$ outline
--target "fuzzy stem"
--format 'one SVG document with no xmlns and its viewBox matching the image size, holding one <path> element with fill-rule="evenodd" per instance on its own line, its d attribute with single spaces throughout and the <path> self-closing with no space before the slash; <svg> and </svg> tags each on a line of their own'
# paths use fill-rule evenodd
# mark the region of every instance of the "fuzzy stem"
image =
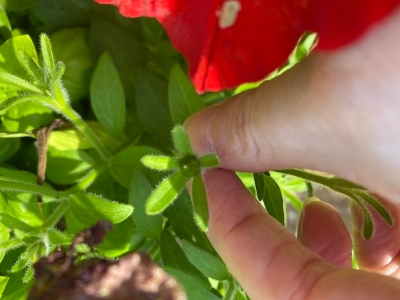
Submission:
<svg viewBox="0 0 400 300">
<path fill-rule="evenodd" d="M 80 130 L 91 143 L 100 155 L 103 160 L 107 161 L 109 157 L 109 153 L 108 152 L 89 126 L 85 123 L 78 113 L 73 110 L 70 106 L 64 106 L 61 110 L 60 108 L 61 113 L 74 124 L 77 129 Z"/>
<path fill-rule="evenodd" d="M 49 218 L 43 223 L 42 227 L 45 228 L 51 228 L 55 226 L 64 215 L 68 208 L 69 208 L 69 204 L 68 201 L 65 200 L 61 202 L 61 203 L 55 210 Z"/>
<path fill-rule="evenodd" d="M 15 181 L 0 179 L 0 190 L 10 190 L 20 192 L 25 192 L 35 194 L 40 194 L 46 196 L 47 196 L 54 198 L 58 198 L 60 197 L 60 193 L 58 191 L 52 190 L 48 188 L 34 184 L 25 182 Z"/>
</svg>

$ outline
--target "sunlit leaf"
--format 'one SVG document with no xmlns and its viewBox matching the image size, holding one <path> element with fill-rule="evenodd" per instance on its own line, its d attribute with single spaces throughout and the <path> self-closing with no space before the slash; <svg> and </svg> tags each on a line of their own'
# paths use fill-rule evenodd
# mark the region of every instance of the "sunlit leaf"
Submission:
<svg viewBox="0 0 400 300">
<path fill-rule="evenodd" d="M 182 170 L 164 179 L 155 189 L 150 196 L 146 204 L 146 212 L 149 214 L 157 214 L 163 211 L 175 200 L 190 178 L 185 175 Z"/>
<path fill-rule="evenodd" d="M 133 210 L 132 206 L 120 203 L 110 201 L 101 197 L 91 194 L 81 193 L 72 196 L 69 201 L 70 203 L 70 210 L 76 219 L 83 224 L 92 225 L 101 220 L 108 220 L 113 223 L 117 223 L 121 222 L 127 218 L 132 214 Z"/>
</svg>

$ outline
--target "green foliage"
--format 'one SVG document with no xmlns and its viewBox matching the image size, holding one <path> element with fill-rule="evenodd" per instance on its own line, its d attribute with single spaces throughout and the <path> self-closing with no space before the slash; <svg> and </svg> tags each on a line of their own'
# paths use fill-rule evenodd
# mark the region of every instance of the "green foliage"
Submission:
<svg viewBox="0 0 400 300">
<path fill-rule="evenodd" d="M 109 54 L 105 52 L 101 57 L 92 78 L 91 85 L 91 103 L 93 111 L 97 118 L 109 134 L 118 139 L 122 139 L 124 134 L 125 118 L 125 98 L 122 84 L 119 77 L 118 72 Z"/>
<path fill-rule="evenodd" d="M 182 124 L 194 113 L 235 93 L 254 87 L 260 83 L 243 85 L 235 91 L 198 95 L 186 75 L 187 65 L 171 44 L 159 23 L 152 18 L 130 19 L 121 17 L 114 7 L 99 5 L 90 0 L 0 0 L 0 258 L 0 293 L 3 299 L 26 299 L 30 287 L 34 282 L 34 263 L 58 249 L 68 249 L 77 234 L 101 220 L 110 220 L 114 229 L 106 233 L 102 242 L 91 250 L 85 245 L 78 245 L 84 261 L 88 257 L 117 258 L 131 251 L 145 251 L 181 282 L 189 299 L 247 299 L 245 295 L 216 253 L 204 232 L 208 230 L 209 217 L 207 195 L 202 176 L 204 169 L 219 167 L 219 159 L 214 152 L 199 157 L 194 153 L 188 136 Z M 374 209 L 391 225 L 392 219 L 383 206 L 363 188 L 339 178 L 304 170 L 286 170 L 272 173 L 238 173 L 245 186 L 262 202 L 269 214 L 283 224 L 285 220 L 285 204 L 290 201 L 299 211 L 303 205 L 297 194 L 306 190 L 304 181 L 321 184 L 347 196 L 359 205 L 364 215 L 364 236 L 372 236 L 373 224 L 369 210 Z M 307 54 L 312 47 L 315 36 L 305 35 L 289 60 L 289 67 Z M 53 127 L 56 119 L 63 119 L 61 127 Z M 190 181 L 192 201 L 185 186 Z M 44 164 L 44 170 L 38 171 L 40 163 Z M 38 155 L 39 150 L 44 151 L 45 155 Z"/>
</svg>

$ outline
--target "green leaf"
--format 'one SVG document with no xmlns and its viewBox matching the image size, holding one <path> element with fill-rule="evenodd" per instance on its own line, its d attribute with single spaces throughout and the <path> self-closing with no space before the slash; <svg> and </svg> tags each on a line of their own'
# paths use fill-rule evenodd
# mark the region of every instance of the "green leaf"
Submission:
<svg viewBox="0 0 400 300">
<path fill-rule="evenodd" d="M 120 152 L 112 158 L 111 165 L 111 171 L 113 176 L 120 184 L 129 189 L 133 174 L 134 170 L 139 167 L 142 167 L 140 160 L 143 156 L 150 154 L 159 155 L 164 155 L 161 151 L 150 147 L 142 146 L 133 146 L 125 149 Z M 159 176 L 157 175 L 156 183 L 158 180 Z M 146 175 L 148 174 L 144 171 Z"/>
<path fill-rule="evenodd" d="M 17 229 L 25 232 L 29 232 L 33 230 L 34 228 L 16 218 L 13 217 L 3 212 L 0 212 L 0 222 L 7 227 L 11 229 Z"/>
<path fill-rule="evenodd" d="M 220 165 L 220 161 L 218 157 L 215 153 L 211 153 L 199 157 L 199 161 L 201 168 L 215 168 L 219 166 Z"/>
<path fill-rule="evenodd" d="M 134 174 L 132 179 L 129 197 L 129 202 L 134 208 L 132 215 L 132 217 L 138 229 L 142 232 L 148 237 L 155 239 L 159 239 L 162 231 L 163 225 L 163 220 L 162 216 L 158 215 L 153 215 L 153 216 L 146 214 L 145 207 L 146 202 L 153 188 L 149 181 L 146 178 L 139 170 L 136 170 Z"/>
<path fill-rule="evenodd" d="M 41 126 L 51 123 L 54 119 L 52 112 L 49 108 L 45 107 L 39 102 L 42 100 L 35 97 L 21 97 L 17 98 L 13 98 L 5 101 L 0 104 L 0 111 L 7 108 L 7 112 L 0 117 L 5 128 L 9 132 L 30 132 L 35 129 Z"/>
<path fill-rule="evenodd" d="M 160 245 L 161 256 L 163 261 L 164 266 L 175 268 L 190 274 L 200 281 L 203 285 L 207 287 L 211 287 L 208 280 L 195 266 L 191 264 L 183 250 L 179 245 L 172 235 L 168 230 L 164 230 L 161 236 Z"/>
<path fill-rule="evenodd" d="M 175 148 L 178 152 L 184 156 L 193 156 L 194 154 L 193 150 L 192 149 L 189 137 L 186 131 L 182 125 L 177 125 L 173 128 L 172 132 L 172 136 L 173 144 Z"/>
<path fill-rule="evenodd" d="M 180 167 L 180 159 L 179 159 L 175 157 L 165 156 L 151 155 L 147 155 L 141 158 L 141 160 L 142 164 L 149 168 L 154 170 L 163 171 L 177 169 Z"/>
<path fill-rule="evenodd" d="M 89 149 L 94 147 L 92 143 L 77 129 L 73 128 L 68 128 L 64 129 L 53 131 L 49 139 L 49 145 L 60 151 L 76 150 L 81 149 Z M 110 148 L 120 146 L 121 142 L 115 139 L 108 134 L 98 122 L 92 121 L 88 121 L 87 124 L 97 137 L 98 137 L 102 144 Z"/>
<path fill-rule="evenodd" d="M 209 277 L 213 278 L 217 280 L 225 280 L 231 277 L 231 276 L 222 260 L 210 253 L 200 248 L 185 240 L 183 240 L 183 249 L 187 256 L 190 262 L 196 267 L 204 274 Z"/>
<path fill-rule="evenodd" d="M 183 271 L 176 268 L 168 267 L 168 266 L 164 268 L 167 272 L 173 276 L 178 279 L 178 280 L 183 286 L 187 296 L 191 300 L 205 300 L 203 299 L 212 300 L 217 300 L 222 298 L 214 294 L 210 289 L 205 286 L 189 273 Z"/>
<path fill-rule="evenodd" d="M 89 95 L 90 85 L 90 80 L 92 76 L 94 64 L 89 44 L 89 29 L 85 27 L 74 27 L 72 28 L 66 28 L 55 32 L 50 35 L 51 40 L 55 57 L 64 63 L 66 68 L 65 73 L 62 78 L 63 84 L 67 90 L 72 103 L 74 103 L 85 98 Z M 68 40 L 68 44 L 64 42 Z"/>
<path fill-rule="evenodd" d="M 264 175 L 264 181 L 265 187 L 263 201 L 266 208 L 269 214 L 279 221 L 283 226 L 285 222 L 284 208 L 284 204 L 281 191 L 278 185 L 272 177 Z"/>
<path fill-rule="evenodd" d="M 22 253 L 19 258 L 10 270 L 13 273 L 15 273 L 23 269 L 29 265 L 30 263 L 30 252 L 35 250 L 35 245 L 32 245 L 26 249 L 25 252 Z"/>
<path fill-rule="evenodd" d="M 0 277 L 0 299 L 6 286 L 9 279 L 9 277 L 1 276 Z"/>
<path fill-rule="evenodd" d="M 69 201 L 70 203 L 70 210 L 76 219 L 83 224 L 92 225 L 97 222 L 101 220 L 108 220 L 113 223 L 117 223 L 121 222 L 127 218 L 132 214 L 133 210 L 132 206 L 120 203 L 110 201 L 98 196 L 84 193 L 73 195 Z"/>
<path fill-rule="evenodd" d="M 100 57 L 105 51 L 109 52 L 119 72 L 124 88 L 126 101 L 132 105 L 135 105 L 135 74 L 133 71 L 139 66 L 144 67 L 147 60 L 145 51 L 138 39 L 138 35 L 131 32 L 111 21 L 99 15 L 95 15 L 92 19 L 90 36 L 90 42 L 91 48 L 95 55 L 95 57 Z M 128 22 L 129 29 L 133 28 L 132 20 L 127 20 L 126 17 L 124 22 Z M 140 101 L 148 101 L 144 96 Z M 165 96 L 167 92 L 165 88 Z M 113 20 L 115 15 L 113 14 Z"/>
<path fill-rule="evenodd" d="M 17 76 L 4 72 L 0 72 L 0 81 L 5 84 L 11 85 L 19 90 L 26 91 L 33 93 L 40 94 L 42 93 L 42 91 L 27 81 Z"/>
<path fill-rule="evenodd" d="M 173 127 L 173 123 L 169 111 L 167 95 L 167 84 L 165 81 L 142 69 L 139 69 L 136 74 L 136 105 L 140 121 L 146 131 L 147 131 L 166 144 L 170 144 L 170 131 Z"/>
<path fill-rule="evenodd" d="M 199 173 L 194 177 L 192 185 L 192 195 L 194 211 L 195 219 L 197 224 L 202 231 L 207 231 L 208 229 L 209 214 L 208 207 L 207 197 L 205 188 L 201 173 Z"/>
<path fill-rule="evenodd" d="M 281 191 L 285 198 L 292 204 L 295 209 L 300 212 L 303 206 L 303 204 L 301 200 L 298 197 L 294 195 L 285 188 L 281 186 Z"/>
<path fill-rule="evenodd" d="M 125 99 L 123 87 L 117 70 L 110 55 L 106 52 L 101 57 L 92 78 L 90 89 L 90 95 L 91 105 L 97 118 L 109 134 L 118 139 L 122 139 L 124 134 L 125 118 L 126 111 L 125 106 Z"/>
<path fill-rule="evenodd" d="M 348 191 L 344 190 L 340 191 L 349 197 L 354 200 L 361 210 L 363 214 L 363 235 L 366 240 L 368 240 L 372 237 L 374 226 L 371 216 L 368 210 L 362 201 L 354 194 Z"/>
<path fill-rule="evenodd" d="M 24 242 L 16 238 L 12 238 L 12 239 L 5 241 L 0 242 L 0 248 L 2 251 L 6 251 L 20 247 L 24 245 Z"/>
<path fill-rule="evenodd" d="M 43 68 L 44 66 L 45 71 L 52 79 L 56 79 L 56 73 L 57 73 L 55 60 L 54 57 L 51 44 L 49 37 L 45 34 L 44 33 L 40 35 L 40 44 L 43 63 Z"/>
<path fill-rule="evenodd" d="M 30 14 L 35 18 L 48 27 L 49 31 L 53 31 L 56 29 L 68 27 L 75 27 L 89 25 L 90 21 L 92 5 L 93 1 L 89 0 L 40 0 L 36 6 L 31 9 Z M 22 0 L 31 2 L 34 0 Z M 5 0 L 8 1 L 16 1 L 14 0 Z"/>
<path fill-rule="evenodd" d="M 3 6 L 0 5 L 0 33 L 1 37 L 5 40 L 6 40 L 12 37 L 11 31 L 12 31 L 10 23 L 6 12 Z"/>
<path fill-rule="evenodd" d="M 21 35 L 23 36 L 14 37 L 9 39 L 4 43 L 0 47 L 0 71 L 8 73 L 20 77 L 26 75 L 26 71 L 20 64 L 18 59 L 18 55 L 19 49 L 24 49 L 27 55 L 31 57 L 37 62 L 38 60 L 36 49 L 32 40 L 28 35 Z M 30 78 L 24 78 L 28 80 Z"/>
<path fill-rule="evenodd" d="M 379 203 L 379 201 L 370 195 L 365 191 L 359 190 L 353 190 L 353 193 L 365 200 L 368 204 L 372 206 L 385 221 L 391 226 L 393 226 L 393 221 L 391 216 L 389 213 L 383 205 Z"/>
<path fill-rule="evenodd" d="M 210 252 L 214 252 L 215 251 L 211 245 L 205 234 L 199 228 L 195 222 L 193 215 L 193 209 L 192 202 L 186 189 L 184 189 L 175 201 L 173 205 L 171 205 L 165 210 L 163 214 L 167 217 L 170 224 L 179 238 L 187 240 L 194 242 Z"/>
<path fill-rule="evenodd" d="M 39 1 L 37 0 L 0 0 L 0 5 L 4 7 L 8 12 L 24 10 L 34 6 Z"/>
<path fill-rule="evenodd" d="M 170 108 L 172 118 L 175 124 L 183 124 L 187 118 L 205 107 L 205 105 L 196 91 L 193 85 L 187 77 L 182 71 L 178 65 L 175 65 L 171 71 L 168 89 L 169 108 Z"/>
<path fill-rule="evenodd" d="M 255 187 L 256 187 L 257 195 L 258 200 L 263 200 L 265 191 L 264 175 L 261 173 L 254 173 L 253 175 Z"/>
<path fill-rule="evenodd" d="M 34 79 L 34 84 L 38 84 L 43 87 L 46 85 L 45 80 L 44 73 L 40 66 L 38 64 L 33 57 L 28 54 L 25 49 L 21 48 L 19 48 L 17 52 L 17 56 L 18 60 L 21 65 L 30 76 L 30 77 Z"/>
<path fill-rule="evenodd" d="M 23 282 L 26 283 L 30 282 L 34 277 L 34 271 L 33 266 L 28 266 L 22 279 Z"/>
<path fill-rule="evenodd" d="M 146 204 L 146 212 L 149 214 L 157 214 L 163 211 L 175 200 L 190 178 L 185 175 L 182 170 L 164 179 L 155 189 L 150 196 Z"/>
<path fill-rule="evenodd" d="M 53 228 L 52 228 L 48 230 L 47 229 L 47 234 L 50 244 L 53 245 L 57 246 L 60 245 L 66 245 L 71 244 L 74 237 L 73 236 L 57 230 Z"/>
<path fill-rule="evenodd" d="M 50 146 L 48 149 L 48 158 L 46 172 L 46 179 L 53 183 L 61 185 L 65 185 L 72 184 L 78 182 L 86 176 L 93 166 L 95 162 L 92 157 L 88 155 L 85 151 L 79 150 L 59 151 Z"/>
</svg>

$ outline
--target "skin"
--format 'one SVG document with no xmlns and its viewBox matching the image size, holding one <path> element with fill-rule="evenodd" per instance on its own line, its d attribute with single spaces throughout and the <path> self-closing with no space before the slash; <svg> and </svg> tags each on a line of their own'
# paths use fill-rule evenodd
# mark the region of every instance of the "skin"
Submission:
<svg viewBox="0 0 400 300">
<path fill-rule="evenodd" d="M 399 37 L 400 19 L 400 7 L 386 19 L 370 28 L 363 36 L 351 44 L 333 52 L 316 52 L 284 74 L 263 84 L 257 89 L 234 97 L 219 105 L 210 107 L 194 115 L 185 124 L 196 154 L 200 155 L 216 151 L 221 160 L 221 168 L 207 171 L 204 176 L 209 201 L 210 219 L 208 237 L 231 271 L 252 299 L 394 299 L 400 296 L 399 268 L 400 232 L 399 218 L 400 188 L 398 181 L 400 174 L 400 41 Z M 357 207 L 353 207 L 355 229 L 353 242 L 356 258 L 362 270 L 351 270 L 351 238 L 337 212 L 329 205 L 321 201 L 306 202 L 300 217 L 298 240 L 263 210 L 259 203 L 244 187 L 233 171 L 261 171 L 287 168 L 308 168 L 332 173 L 367 187 L 377 194 L 394 219 L 394 224 L 391 228 L 378 216 L 374 214 L 375 232 L 368 242 L 362 236 L 361 215 Z"/>
</svg>

